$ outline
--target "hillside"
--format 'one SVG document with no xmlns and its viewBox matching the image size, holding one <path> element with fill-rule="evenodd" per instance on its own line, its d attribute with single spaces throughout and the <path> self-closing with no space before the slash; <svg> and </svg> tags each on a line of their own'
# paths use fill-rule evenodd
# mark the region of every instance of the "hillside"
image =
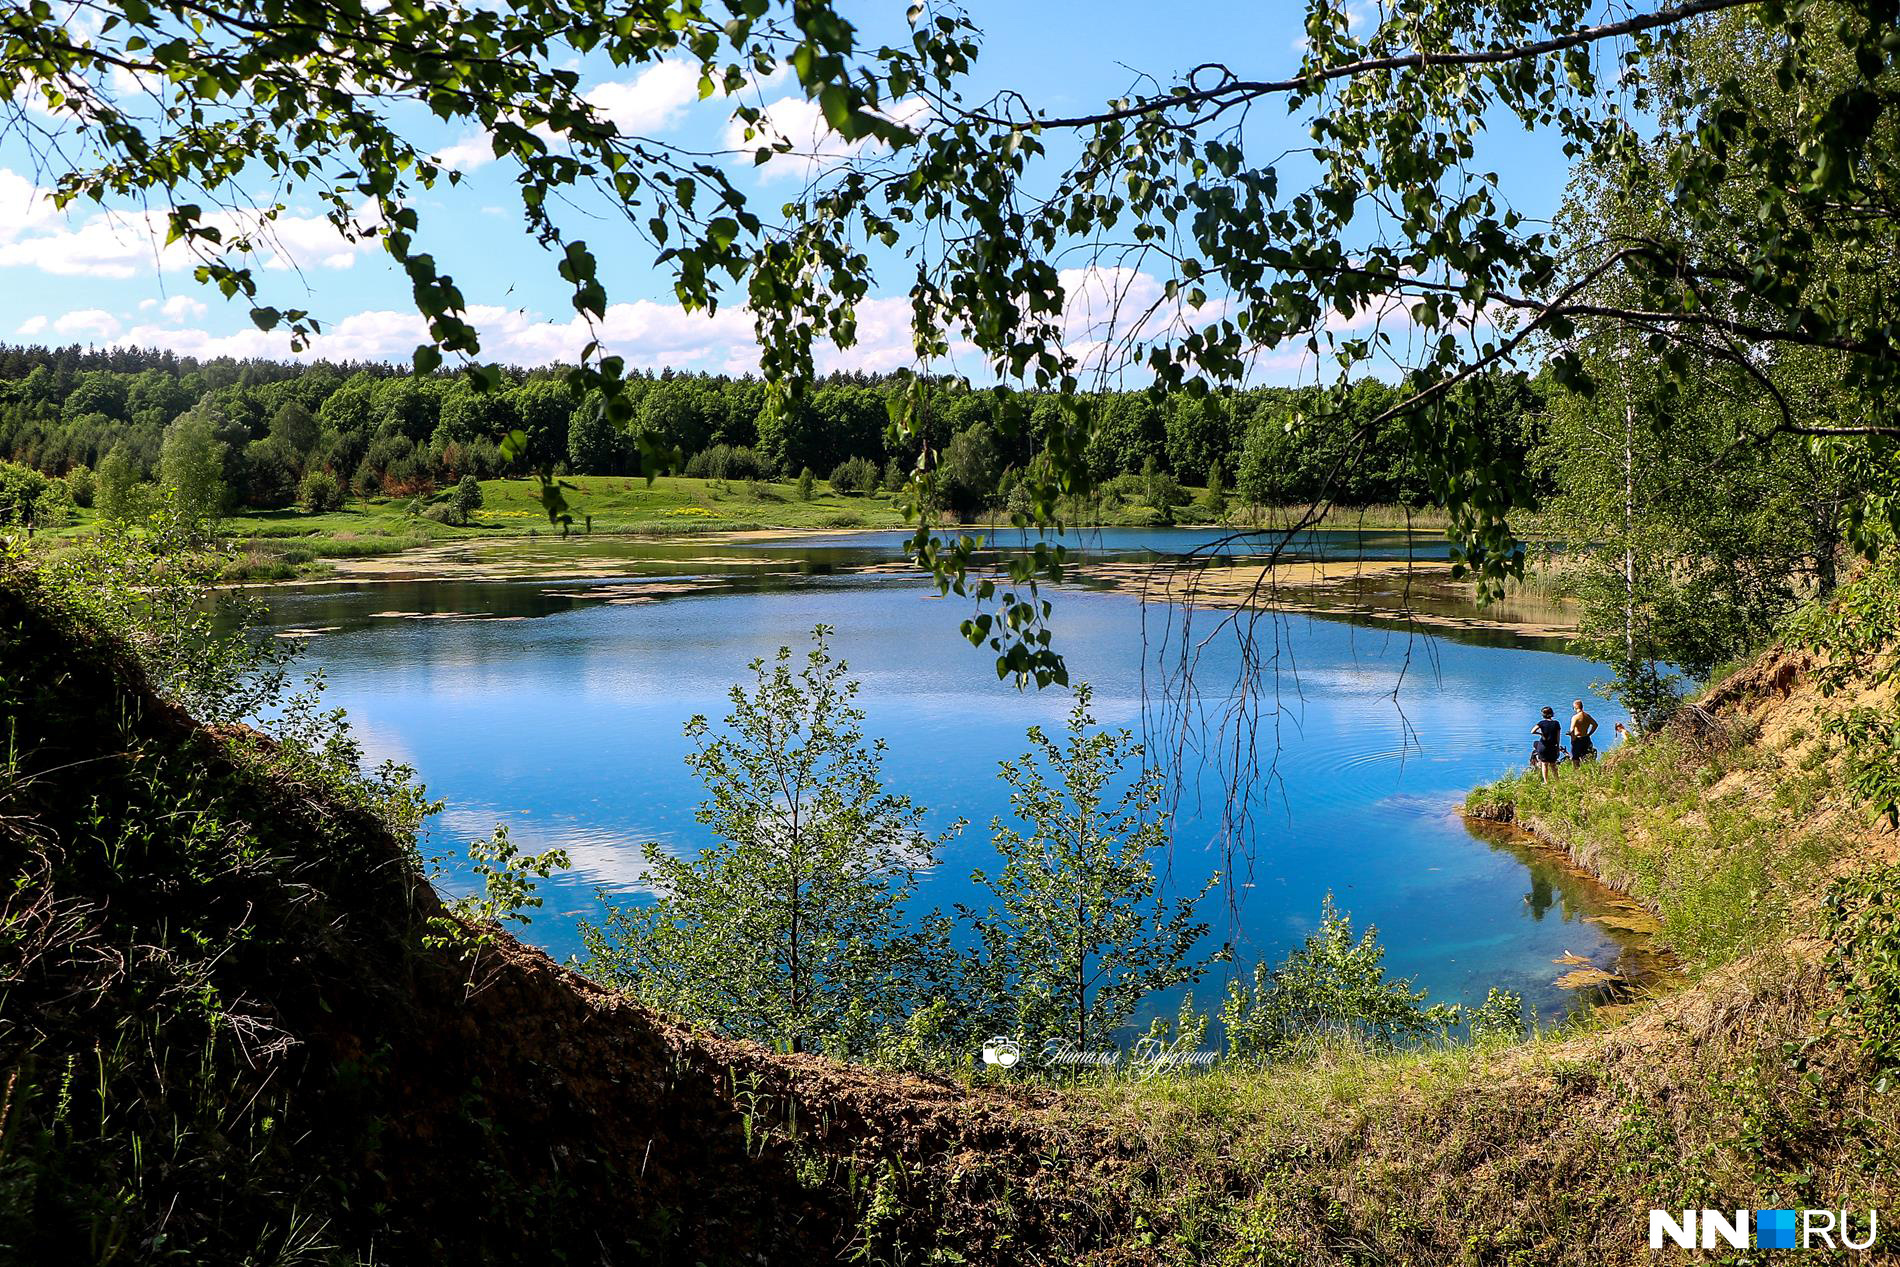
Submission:
<svg viewBox="0 0 1900 1267">
<path fill-rule="evenodd" d="M 1892 1001 L 1892 931 L 1862 910 L 1891 910 L 1890 838 L 1867 825 L 1856 749 L 1827 722 L 1885 697 L 1861 683 L 1824 694 L 1818 660 L 1778 652 L 1709 693 L 1700 726 L 1660 735 L 1547 794 L 1519 779 L 1483 791 L 1474 806 L 1514 817 L 1644 903 L 1688 975 L 1685 987 L 1528 1043 L 1390 1055 L 1334 1051 L 1306 1064 L 1057 1091 L 1006 1092 L 855 1069 L 700 1036 L 605 992 L 506 937 L 475 959 L 421 942 L 440 905 L 411 856 L 367 813 L 303 783 L 247 731 L 206 731 L 154 697 L 123 653 L 51 612 L 28 580 L 0 579 L 0 705 L 10 742 L 1 777 L 0 1262 L 407 1262 L 1568 1263 L 1644 1261 L 1649 1206 L 1812 1206 L 1900 1209 L 1900 1105 L 1872 1090 L 1877 1068 L 1864 1040 L 1892 1011 L 1839 1009 L 1844 980 L 1862 1002 Z M 1830 931 L 1824 890 L 1850 878 Z"/>
</svg>

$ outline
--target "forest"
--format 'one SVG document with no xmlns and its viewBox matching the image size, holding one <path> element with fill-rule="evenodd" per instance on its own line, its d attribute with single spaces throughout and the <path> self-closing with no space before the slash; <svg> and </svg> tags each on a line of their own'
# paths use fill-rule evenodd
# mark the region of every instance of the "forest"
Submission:
<svg viewBox="0 0 1900 1267">
<path fill-rule="evenodd" d="M 545 463 L 566 474 L 615 475 L 642 472 L 636 437 L 643 435 L 675 456 L 675 473 L 724 479 L 795 478 L 806 469 L 844 491 L 898 490 L 927 446 L 945 471 L 947 508 L 971 512 L 1003 503 L 1006 473 L 1029 466 L 1060 406 L 1054 393 L 1031 402 L 1026 430 L 1001 427 L 992 393 L 950 380 L 932 382 L 920 431 L 899 435 L 891 409 L 909 376 L 838 375 L 821 380 L 789 408 L 771 407 L 763 381 L 666 372 L 630 379 L 633 421 L 614 424 L 596 396 L 575 398 L 562 368 L 507 372 L 497 390 L 480 390 L 469 376 L 444 372 L 420 378 L 388 364 L 198 361 L 165 353 L 74 348 L 0 347 L 0 458 L 63 479 L 75 472 L 86 505 L 87 474 L 139 481 L 159 478 L 166 432 L 178 424 L 208 432 L 218 451 L 226 509 L 283 508 L 297 503 L 305 477 L 322 471 L 350 496 L 414 497 L 460 481 L 522 475 Z M 1422 504 L 1430 489 L 1408 458 L 1407 422 L 1393 418 L 1366 441 L 1353 435 L 1359 423 L 1391 407 L 1397 389 L 1369 378 L 1353 391 L 1350 408 L 1305 425 L 1317 393 L 1279 387 L 1193 396 L 1134 390 L 1106 394 L 1085 458 L 1094 482 L 1160 472 L 1187 486 L 1224 485 L 1255 504 L 1286 505 L 1326 496 L 1341 505 Z M 1487 378 L 1481 393 L 1488 429 L 1501 449 L 1524 460 L 1537 440 L 1547 388 L 1517 372 Z M 525 452 L 506 460 L 499 443 L 517 429 L 528 437 Z"/>
</svg>

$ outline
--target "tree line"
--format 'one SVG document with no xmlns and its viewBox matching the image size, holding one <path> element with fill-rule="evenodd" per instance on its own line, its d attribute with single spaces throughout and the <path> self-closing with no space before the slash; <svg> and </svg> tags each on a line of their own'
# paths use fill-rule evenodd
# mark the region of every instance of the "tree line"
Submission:
<svg viewBox="0 0 1900 1267">
<path fill-rule="evenodd" d="M 897 487 L 930 449 L 948 509 L 974 511 L 1005 502 L 1010 476 L 1038 459 L 1061 411 L 1053 392 L 1032 398 L 1023 420 L 1006 425 L 993 392 L 945 379 L 931 382 L 917 431 L 901 436 L 891 418 L 913 380 L 907 375 L 834 374 L 789 402 L 773 403 L 759 378 L 661 372 L 632 379 L 633 421 L 615 423 L 597 395 L 575 395 L 559 367 L 502 374 L 492 391 L 449 373 L 419 376 L 389 365 L 193 359 L 162 352 L 0 347 L 0 457 L 54 477 L 111 467 L 119 481 L 158 478 L 168 435 L 180 428 L 207 435 L 217 455 L 224 508 L 282 508 L 297 503 L 304 480 L 319 471 L 340 496 L 413 496 L 475 478 L 518 475 L 546 465 L 574 475 L 639 474 L 641 436 L 674 454 L 680 472 L 708 478 L 794 479 L 807 470 L 850 493 Z M 1408 423 L 1401 417 L 1362 436 L 1360 427 L 1399 400 L 1398 388 L 1369 378 L 1358 385 L 1342 411 L 1311 390 L 1266 387 L 1207 394 L 1124 391 L 1100 395 L 1084 455 L 1093 482 L 1164 475 L 1179 484 L 1220 486 L 1256 504 L 1287 504 L 1325 496 L 1340 504 L 1423 503 L 1432 495 L 1427 476 L 1408 459 Z M 1500 445 L 1524 458 L 1538 436 L 1545 392 L 1537 379 L 1501 374 L 1486 380 L 1487 428 Z M 526 435 L 526 450 L 505 457 L 499 441 L 515 430 Z"/>
</svg>

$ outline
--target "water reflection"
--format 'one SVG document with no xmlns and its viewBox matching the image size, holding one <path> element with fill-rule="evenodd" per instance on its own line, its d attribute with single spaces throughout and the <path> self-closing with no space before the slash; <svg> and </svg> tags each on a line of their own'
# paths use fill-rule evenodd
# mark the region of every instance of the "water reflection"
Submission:
<svg viewBox="0 0 1900 1267">
<path fill-rule="evenodd" d="M 407 759 L 449 805 L 431 847 L 446 851 L 505 822 L 524 847 L 566 847 L 575 859 L 528 935 L 560 956 L 579 950 L 575 921 L 594 913 L 596 887 L 623 901 L 643 900 L 642 842 L 682 851 L 704 844 L 680 726 L 692 714 L 722 715 L 725 692 L 751 659 L 803 641 L 815 623 L 834 625 L 836 649 L 863 682 L 868 734 L 889 739 L 888 783 L 930 807 L 934 827 L 963 816 L 973 824 L 921 886 L 924 901 L 946 908 L 976 897 L 969 873 L 992 859 L 986 825 L 1009 808 L 995 764 L 1022 751 L 1027 725 L 1058 726 L 1070 703 L 1066 692 L 1023 693 L 993 678 L 987 657 L 960 639 L 957 608 L 912 574 L 877 569 L 900 558 L 899 533 L 811 541 L 588 543 L 531 557 L 543 574 L 516 581 L 477 577 L 344 582 L 271 591 L 271 631 L 304 634 L 305 663 L 324 670 L 334 697 L 364 727 L 371 756 Z M 1623 952 L 1602 927 L 1584 921 L 1591 894 L 1507 842 L 1473 837 L 1455 811 L 1465 789 L 1520 762 L 1534 710 L 1584 694 L 1602 669 L 1506 636 L 1425 641 L 1413 630 L 1283 614 L 1262 629 L 1282 657 L 1253 736 L 1273 762 L 1271 775 L 1232 789 L 1223 780 L 1234 736 L 1217 727 L 1241 662 L 1231 639 L 1208 646 L 1199 667 L 1206 711 L 1169 718 L 1152 706 L 1168 668 L 1140 602 L 1123 593 L 1064 587 L 1056 592 L 1056 629 L 1074 679 L 1093 683 L 1100 720 L 1142 731 L 1156 751 L 1172 752 L 1192 737 L 1173 829 L 1172 883 L 1183 889 L 1228 866 L 1222 831 L 1238 805 L 1252 828 L 1233 875 L 1209 908 L 1215 939 L 1234 943 L 1238 969 L 1279 957 L 1314 927 L 1327 891 L 1363 925 L 1378 925 L 1392 971 L 1413 976 L 1438 1000 L 1480 1002 L 1493 984 L 1521 991 L 1548 1015 L 1569 1007 L 1551 961 L 1566 953 L 1609 964 Z M 1197 545 L 1195 533 L 1102 532 L 1093 547 L 1104 555 L 1178 554 Z M 1313 551 L 1422 550 L 1402 534 L 1315 534 Z M 550 577 L 582 553 L 612 549 L 609 578 Z M 1607 705 L 1592 708 L 1607 726 L 1619 715 Z"/>
</svg>

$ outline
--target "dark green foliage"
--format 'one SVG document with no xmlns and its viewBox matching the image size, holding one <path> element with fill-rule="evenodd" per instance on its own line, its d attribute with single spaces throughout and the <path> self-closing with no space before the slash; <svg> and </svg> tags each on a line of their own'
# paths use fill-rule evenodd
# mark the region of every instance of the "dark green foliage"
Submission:
<svg viewBox="0 0 1900 1267">
<path fill-rule="evenodd" d="M 1889 866 L 1866 869 L 1835 881 L 1827 895 L 1824 929 L 1829 976 L 1842 995 L 1836 1017 L 1846 1028 L 1870 1067 L 1876 1091 L 1890 1092 L 1900 1085 L 1900 867 Z"/>
<path fill-rule="evenodd" d="M 880 475 L 877 465 L 867 458 L 853 457 L 841 463 L 831 471 L 828 482 L 834 492 L 850 495 L 866 495 L 877 491 Z"/>
<path fill-rule="evenodd" d="M 268 509 L 282 508 L 291 505 L 296 499 L 300 461 L 297 452 L 283 439 L 274 435 L 268 438 L 251 442 L 244 451 L 244 503 L 250 506 Z"/>
<path fill-rule="evenodd" d="M 315 514 L 339 509 L 343 502 L 343 490 L 334 476 L 326 469 L 314 469 L 305 476 L 299 487 L 299 500 L 305 510 Z"/>
<path fill-rule="evenodd" d="M 943 451 L 937 474 L 937 492 L 945 506 L 960 519 L 970 519 L 994 502 L 996 495 L 1000 461 L 991 427 L 980 420 L 969 428 L 954 435 Z"/>
<path fill-rule="evenodd" d="M 0 526 L 31 529 L 61 526 L 65 521 L 65 506 L 70 503 L 64 486 L 33 469 L 9 463 L 0 463 Z"/>
<path fill-rule="evenodd" d="M 760 454 L 750 448 L 720 444 L 696 454 L 687 462 L 684 473 L 690 477 L 718 480 L 759 480 L 769 478 L 773 470 Z"/>
</svg>

